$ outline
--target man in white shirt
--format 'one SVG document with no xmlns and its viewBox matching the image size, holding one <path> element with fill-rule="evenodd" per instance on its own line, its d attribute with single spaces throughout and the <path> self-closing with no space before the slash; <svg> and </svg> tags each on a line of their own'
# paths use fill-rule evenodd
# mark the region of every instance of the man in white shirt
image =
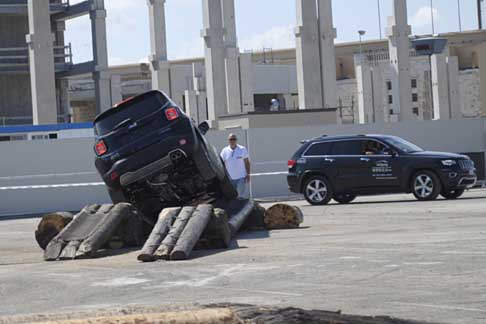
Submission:
<svg viewBox="0 0 486 324">
<path fill-rule="evenodd" d="M 231 133 L 228 137 L 229 145 L 222 150 L 221 155 L 234 186 L 237 189 L 239 198 L 248 198 L 249 194 L 248 185 L 250 181 L 250 163 L 248 151 L 244 146 L 237 144 L 237 136 Z"/>
</svg>

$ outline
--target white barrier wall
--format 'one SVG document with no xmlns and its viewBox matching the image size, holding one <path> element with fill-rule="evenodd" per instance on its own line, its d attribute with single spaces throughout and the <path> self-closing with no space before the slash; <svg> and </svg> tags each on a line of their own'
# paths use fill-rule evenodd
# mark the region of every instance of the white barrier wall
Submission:
<svg viewBox="0 0 486 324">
<path fill-rule="evenodd" d="M 78 210 L 89 203 L 104 203 L 109 201 L 108 195 L 94 167 L 93 138 L 42 141 L 0 142 L 0 216 L 23 214 L 35 214 L 52 211 L 65 210 Z M 289 128 L 255 129 L 233 131 L 239 136 L 240 144 L 245 145 L 249 148 L 252 164 L 252 194 L 256 198 L 283 196 L 289 195 L 285 174 L 287 170 L 286 162 L 298 148 L 300 140 L 324 135 L 364 134 L 377 133 L 399 135 L 429 150 L 476 153 L 486 152 L 486 119 L 472 119 L 467 120 L 435 121 L 398 123 L 379 125 L 356 125 Z M 207 137 L 219 151 L 227 144 L 227 132 L 210 132 Z"/>
</svg>

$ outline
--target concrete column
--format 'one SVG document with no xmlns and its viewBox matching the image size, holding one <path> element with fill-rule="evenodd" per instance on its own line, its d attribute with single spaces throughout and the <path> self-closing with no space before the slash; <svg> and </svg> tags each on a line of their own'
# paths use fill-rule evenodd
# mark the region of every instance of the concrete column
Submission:
<svg viewBox="0 0 486 324">
<path fill-rule="evenodd" d="M 95 84 L 95 96 L 97 113 L 100 113 L 111 108 L 110 77 L 108 70 L 107 34 L 106 31 L 106 12 L 104 4 L 104 0 L 90 0 L 91 4 L 90 15 L 92 31 L 93 53 L 93 58 L 95 65 L 95 70 L 93 73 L 93 77 Z"/>
<path fill-rule="evenodd" d="M 227 98 L 228 114 L 238 114 L 242 112 L 241 89 L 240 78 L 239 55 L 239 48 L 226 48 L 225 70 L 226 72 Z"/>
<path fill-rule="evenodd" d="M 207 107 L 207 102 L 206 87 L 204 65 L 201 63 L 193 63 L 192 67 L 193 73 L 193 91 L 185 95 L 186 101 L 186 109 L 188 109 L 190 115 L 199 123 L 208 120 Z M 193 95 L 196 101 L 194 104 L 194 100 Z"/>
<path fill-rule="evenodd" d="M 119 75 L 111 75 L 110 81 L 111 95 L 111 106 L 113 106 L 123 100 L 122 89 L 122 83 L 121 76 Z"/>
<path fill-rule="evenodd" d="M 59 94 L 60 112 L 63 116 L 64 122 L 69 122 L 69 116 L 71 108 L 70 106 L 69 85 L 69 80 L 67 79 L 58 79 L 59 89 Z"/>
<path fill-rule="evenodd" d="M 198 120 L 201 122 L 208 120 L 207 98 L 207 95 L 205 91 L 197 91 L 197 95 L 198 105 L 197 103 L 198 111 Z"/>
<path fill-rule="evenodd" d="M 44 124 L 57 124 L 57 109 L 56 94 L 55 73 L 53 49 L 54 37 L 51 31 L 50 9 L 49 0 L 28 0 L 29 30 L 30 34 L 26 35 L 26 40 L 29 50 L 30 75 L 32 96 L 33 122 L 35 125 Z"/>
<path fill-rule="evenodd" d="M 459 73 L 459 61 L 457 56 L 448 56 L 447 60 L 449 91 L 449 97 L 450 115 L 452 119 L 459 119 L 463 118 L 460 101 Z"/>
<path fill-rule="evenodd" d="M 165 14 L 165 0 L 147 0 L 149 11 L 149 18 L 151 46 L 151 54 L 149 58 L 152 80 L 152 89 L 164 91 L 167 95 L 171 96 L 170 78 L 170 65 L 168 61 L 167 54 L 166 29 Z"/>
<path fill-rule="evenodd" d="M 389 26 L 387 30 L 387 35 L 389 38 L 390 63 L 392 68 L 392 77 L 394 108 L 394 115 L 398 112 L 400 121 L 412 120 L 412 108 L 410 66 L 410 45 L 409 36 L 411 33 L 411 27 L 408 23 L 407 12 L 407 4 L 406 0 L 394 0 L 394 17 L 389 17 Z"/>
<path fill-rule="evenodd" d="M 208 101 L 209 119 L 213 121 L 217 120 L 219 116 L 226 115 L 228 110 L 227 107 L 226 88 L 225 58 L 226 50 L 224 44 L 224 33 L 222 17 L 222 11 L 221 0 L 203 0 L 203 24 L 204 28 L 201 33 L 204 40 L 205 53 L 206 82 Z"/>
<path fill-rule="evenodd" d="M 296 0 L 297 16 L 297 26 L 295 31 L 296 37 L 296 55 L 299 101 L 299 109 L 323 108 L 322 81 L 320 68 L 321 64 L 320 55 L 319 26 L 317 16 L 317 7 L 315 1 L 303 0 Z"/>
<path fill-rule="evenodd" d="M 293 101 L 293 99 L 292 94 L 288 93 L 282 95 L 284 102 L 284 106 L 285 110 L 294 110 Z"/>
<path fill-rule="evenodd" d="M 186 90 L 184 93 L 185 104 L 186 114 L 191 118 L 197 123 L 199 124 L 200 123 L 198 113 L 198 105 L 197 92 L 194 90 Z"/>
<path fill-rule="evenodd" d="M 434 119 L 439 120 L 437 119 L 445 120 L 450 119 L 449 92 L 448 85 L 448 72 L 446 58 L 446 54 L 435 54 L 431 56 L 431 67 L 432 85 L 433 103 Z"/>
<path fill-rule="evenodd" d="M 193 90 L 198 91 L 205 91 L 206 89 L 206 82 L 205 77 L 204 64 L 200 63 L 193 63 L 192 65 L 193 81 Z"/>
<path fill-rule="evenodd" d="M 386 107 L 384 103 L 385 93 L 384 94 L 385 81 L 384 76 L 382 72 L 384 69 L 379 63 L 375 66 L 371 66 L 372 92 L 372 98 L 373 120 L 374 123 L 381 124 L 385 123 Z"/>
<path fill-rule="evenodd" d="M 373 103 L 372 80 L 372 76 L 370 67 L 365 61 L 362 56 L 356 54 L 355 59 L 356 65 L 355 65 L 357 85 L 358 91 L 358 118 L 357 122 L 361 124 L 372 123 L 373 121 Z"/>
<path fill-rule="evenodd" d="M 482 117 L 486 117 L 486 42 L 485 44 L 484 42 L 476 46 L 476 51 L 478 58 L 479 67 L 480 83 L 480 90 L 481 110 L 481 115 Z"/>
<path fill-rule="evenodd" d="M 226 74 L 227 96 L 228 114 L 238 114 L 242 112 L 240 77 L 239 60 L 239 49 L 237 45 L 237 40 L 235 16 L 235 7 L 234 0 L 221 0 L 223 18 L 224 40 L 226 49 L 225 68 Z"/>
<path fill-rule="evenodd" d="M 242 53 L 239 58 L 240 64 L 240 82 L 241 86 L 242 108 L 242 112 L 251 112 L 255 111 L 254 98 L 254 85 L 253 76 L 254 78 L 253 70 L 254 68 L 252 60 L 252 53 Z"/>
<path fill-rule="evenodd" d="M 334 41 L 337 36 L 337 32 L 333 25 L 332 0 L 318 0 L 318 10 L 320 38 L 320 59 L 321 63 L 322 85 L 323 100 L 324 108 L 335 108 L 338 106 L 337 99 L 336 67 L 335 45 Z"/>
</svg>

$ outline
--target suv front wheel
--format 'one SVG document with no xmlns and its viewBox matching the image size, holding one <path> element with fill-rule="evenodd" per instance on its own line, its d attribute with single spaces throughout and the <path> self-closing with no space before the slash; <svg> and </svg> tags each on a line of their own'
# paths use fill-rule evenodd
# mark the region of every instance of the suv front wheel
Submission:
<svg viewBox="0 0 486 324">
<path fill-rule="evenodd" d="M 327 205 L 333 196 L 333 190 L 331 185 L 329 181 L 325 177 L 319 176 L 312 176 L 305 182 L 304 189 L 304 194 L 305 198 L 310 204 L 315 205 Z"/>
<path fill-rule="evenodd" d="M 440 180 L 434 172 L 428 171 L 421 171 L 416 173 L 413 177 L 411 185 L 412 185 L 412 192 L 417 199 L 421 201 L 428 201 L 435 200 L 441 192 L 441 185 Z"/>
</svg>

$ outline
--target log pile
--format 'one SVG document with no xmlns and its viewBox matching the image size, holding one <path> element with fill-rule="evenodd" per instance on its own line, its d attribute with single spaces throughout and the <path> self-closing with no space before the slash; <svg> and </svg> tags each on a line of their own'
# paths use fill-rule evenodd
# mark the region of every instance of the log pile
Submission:
<svg viewBox="0 0 486 324">
<path fill-rule="evenodd" d="M 265 227 L 270 230 L 275 229 L 289 229 L 298 228 L 303 221 L 303 214 L 301 210 L 297 207 L 284 204 L 277 204 L 266 210 L 264 217 Z"/>
<path fill-rule="evenodd" d="M 73 259 L 87 257 L 94 257 L 100 248 L 104 245 L 109 242 L 123 221 L 136 214 L 136 210 L 129 204 L 123 203 L 115 205 L 91 205 L 86 207 L 78 214 L 73 219 L 65 228 L 49 242 L 44 252 L 44 259 L 48 261 Z"/>
<path fill-rule="evenodd" d="M 102 248 L 118 249 L 125 247 L 143 246 L 137 257 L 138 261 L 149 262 L 160 260 L 185 260 L 190 258 L 191 252 L 195 249 L 224 249 L 229 247 L 233 238 L 241 231 L 282 229 L 297 228 L 304 221 L 300 208 L 283 204 L 276 204 L 267 210 L 253 200 L 235 199 L 228 201 L 217 201 L 214 205 L 200 204 L 195 207 L 169 208 L 162 210 L 147 240 L 143 233 L 143 216 L 132 205 L 124 203 L 113 205 L 90 205 L 74 216 L 69 213 L 52 213 L 43 217 L 35 234 L 40 246 L 44 249 L 44 258 L 48 261 L 93 257 Z"/>
</svg>

